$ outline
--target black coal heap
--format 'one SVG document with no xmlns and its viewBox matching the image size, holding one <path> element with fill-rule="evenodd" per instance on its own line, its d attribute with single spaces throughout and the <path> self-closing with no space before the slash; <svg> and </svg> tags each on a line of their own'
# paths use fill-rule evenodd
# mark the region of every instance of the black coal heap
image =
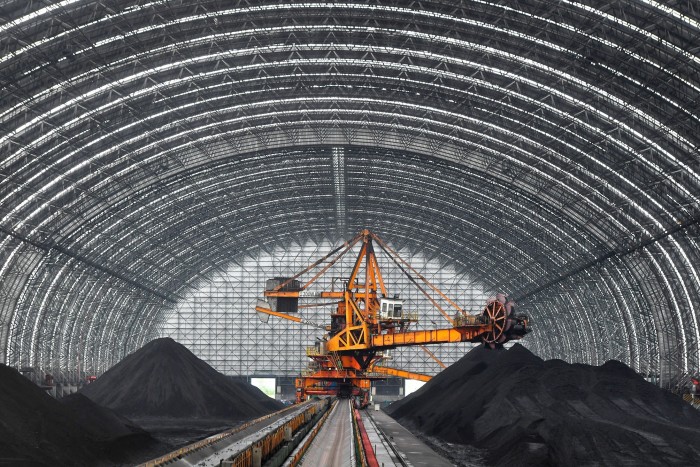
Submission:
<svg viewBox="0 0 700 467">
<path fill-rule="evenodd" d="M 223 375 L 193 354 L 184 346 L 169 338 L 163 338 L 152 341 L 137 351 L 129 355 L 80 392 L 99 404 L 110 408 L 123 415 L 143 417 L 215 418 L 239 420 L 254 418 L 282 408 L 282 404 L 268 397 L 257 388 L 247 383 L 234 380 Z"/>
<path fill-rule="evenodd" d="M 411 428 L 453 443 L 468 444 L 489 450 L 489 463 L 501 465 L 700 465 L 700 413 L 678 397 L 649 383 L 622 362 L 610 361 L 599 367 L 579 364 L 569 364 L 560 360 L 544 361 L 517 343 L 508 350 L 492 350 L 479 346 L 439 374 L 415 393 L 391 405 L 386 412 Z"/>
<path fill-rule="evenodd" d="M 0 364 L 0 465 L 113 465 L 124 462 L 131 462 L 131 456 L 138 456 L 141 452 L 156 448 L 158 444 L 145 432 L 128 420 L 77 395 L 58 401 L 13 369 Z"/>
</svg>

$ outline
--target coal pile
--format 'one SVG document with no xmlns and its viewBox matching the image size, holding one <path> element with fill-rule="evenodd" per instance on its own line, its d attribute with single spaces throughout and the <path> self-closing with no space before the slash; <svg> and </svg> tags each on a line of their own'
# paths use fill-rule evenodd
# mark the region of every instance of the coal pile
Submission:
<svg viewBox="0 0 700 467">
<path fill-rule="evenodd" d="M 147 434 L 127 420 L 110 415 L 110 411 L 90 402 L 73 399 L 64 403 L 57 401 L 40 388 L 13 369 L 0 364 L 0 465 L 24 466 L 75 465 L 110 465 L 134 460 L 131 456 L 136 450 L 151 450 L 156 442 Z"/>
<path fill-rule="evenodd" d="M 104 454 L 110 461 L 128 463 L 153 457 L 153 453 L 168 450 L 170 446 L 159 444 L 149 433 L 132 421 L 108 408 L 100 406 L 82 394 L 72 394 L 60 399 L 60 403 L 72 411 L 74 420 L 86 430 L 97 443 L 103 447 Z"/>
<path fill-rule="evenodd" d="M 415 393 L 389 406 L 386 412 L 409 428 L 451 443 L 469 444 L 488 451 L 488 463 L 498 465 L 700 465 L 700 413 L 678 397 L 649 383 L 622 362 L 610 361 L 599 367 L 579 364 L 569 364 L 560 360 L 544 361 L 517 343 L 511 349 L 498 351 L 477 347 L 439 374 Z"/>
<path fill-rule="evenodd" d="M 283 404 L 268 397 L 257 388 L 247 383 L 234 380 L 223 375 L 198 358 L 182 345 L 169 338 L 163 338 L 152 341 L 137 351 L 129 355 L 91 384 L 82 389 L 81 393 L 97 403 L 126 416 L 142 418 L 151 417 L 245 420 L 255 418 L 282 408 Z"/>
<path fill-rule="evenodd" d="M 53 463 L 60 465 L 71 465 L 72 460 L 85 464 L 96 463 L 100 454 L 89 446 L 90 434 L 73 419 L 70 409 L 65 407 L 15 370 L 4 365 L 0 365 L 0 465 L 49 465 Z"/>
</svg>

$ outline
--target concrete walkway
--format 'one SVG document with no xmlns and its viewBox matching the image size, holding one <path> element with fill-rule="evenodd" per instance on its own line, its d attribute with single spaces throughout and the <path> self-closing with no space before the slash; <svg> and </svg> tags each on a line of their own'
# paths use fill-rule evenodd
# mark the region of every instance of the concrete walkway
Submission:
<svg viewBox="0 0 700 467">
<path fill-rule="evenodd" d="M 382 411 L 367 410 L 363 412 L 369 415 L 378 427 L 388 439 L 389 443 L 399 452 L 403 461 L 407 464 L 414 467 L 453 467 L 453 464 L 445 459 L 392 418 Z"/>
</svg>

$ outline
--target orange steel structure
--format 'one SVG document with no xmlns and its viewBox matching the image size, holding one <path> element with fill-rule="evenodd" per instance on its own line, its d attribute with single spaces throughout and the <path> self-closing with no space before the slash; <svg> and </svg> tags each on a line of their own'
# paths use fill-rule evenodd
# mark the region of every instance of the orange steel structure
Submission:
<svg viewBox="0 0 700 467">
<path fill-rule="evenodd" d="M 491 300 L 480 315 L 470 315 L 416 271 L 375 234 L 365 229 L 350 240 L 290 278 L 278 278 L 269 280 L 264 293 L 265 299 L 258 302 L 256 309 L 264 322 L 271 315 L 296 322 L 315 325 L 327 331 L 316 346 L 307 349 L 307 354 L 312 360 L 308 369 L 296 380 L 297 402 L 305 401 L 308 395 L 333 395 L 358 397 L 362 406 L 368 404 L 371 379 L 385 379 L 388 375 L 428 381 L 430 376 L 378 365 L 384 356 L 382 352 L 396 347 L 461 342 L 483 342 L 494 347 L 508 340 L 521 338 L 529 331 L 527 316 L 509 313 L 503 301 Z M 409 325 L 418 321 L 418 314 L 405 312 L 401 300 L 388 294 L 378 263 L 374 248 L 375 241 L 394 263 L 431 302 L 450 323 L 451 327 L 429 330 L 409 330 Z M 312 296 L 305 291 L 358 243 L 361 247 L 353 268 L 341 290 L 324 291 Z M 300 298 L 328 299 L 337 305 L 330 313 L 330 325 L 311 324 L 295 314 L 301 307 L 297 304 Z M 439 296 L 457 310 L 451 317 L 427 290 Z M 321 268 L 303 285 L 298 279 L 316 268 Z M 423 349 L 441 364 L 431 352 Z"/>
</svg>

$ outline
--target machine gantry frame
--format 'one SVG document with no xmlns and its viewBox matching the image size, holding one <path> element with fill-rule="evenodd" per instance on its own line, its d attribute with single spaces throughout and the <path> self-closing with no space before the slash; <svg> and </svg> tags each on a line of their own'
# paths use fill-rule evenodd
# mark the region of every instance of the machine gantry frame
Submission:
<svg viewBox="0 0 700 467">
<path fill-rule="evenodd" d="M 417 271 L 377 235 L 364 228 L 360 233 L 289 278 L 274 278 L 267 281 L 263 299 L 259 300 L 255 308 L 265 323 L 272 316 L 300 323 L 308 323 L 298 312 L 300 298 L 328 300 L 330 325 L 316 325 L 328 332 L 306 353 L 313 361 L 307 374 L 302 374 L 296 381 L 296 401 L 303 402 L 311 395 L 333 395 L 357 397 L 359 405 L 365 407 L 369 402 L 369 388 L 372 379 L 383 379 L 388 375 L 427 381 L 431 376 L 377 364 L 385 357 L 382 352 L 400 347 L 465 342 L 481 342 L 495 349 L 510 340 L 520 339 L 529 332 L 527 316 L 515 313 L 514 302 L 508 302 L 503 298 L 490 300 L 480 315 L 471 315 Z M 452 326 L 419 330 L 408 329 L 411 325 L 419 320 L 419 313 L 405 310 L 399 295 L 390 296 L 374 248 L 375 242 L 443 316 Z M 340 277 L 342 286 L 310 295 L 308 287 L 324 275 L 346 254 L 356 245 L 360 245 L 356 260 L 348 275 Z M 451 317 L 435 298 L 445 302 L 457 312 Z M 309 279 L 299 280 L 307 274 L 312 275 Z"/>
</svg>

